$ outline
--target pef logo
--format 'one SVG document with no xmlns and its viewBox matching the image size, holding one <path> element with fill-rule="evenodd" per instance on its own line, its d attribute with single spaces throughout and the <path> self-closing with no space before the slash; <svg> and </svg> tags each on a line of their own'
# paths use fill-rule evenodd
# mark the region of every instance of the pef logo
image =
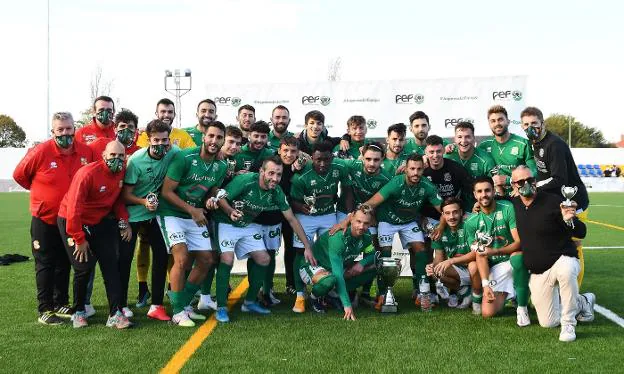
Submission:
<svg viewBox="0 0 624 374">
<path fill-rule="evenodd" d="M 302 96 L 301 101 L 302 105 L 320 105 L 318 104 L 325 106 L 329 105 L 331 102 L 331 98 L 327 96 Z"/>
<path fill-rule="evenodd" d="M 400 104 L 422 104 L 424 101 L 424 95 L 420 94 L 416 93 L 418 94 L 399 94 L 395 95 L 395 103 Z"/>
<path fill-rule="evenodd" d="M 505 91 L 494 91 L 492 94 L 492 99 L 495 100 L 508 100 L 513 99 L 514 101 L 518 101 L 522 100 L 523 96 L 522 92 L 518 90 L 507 90 Z"/>
<path fill-rule="evenodd" d="M 445 128 L 448 128 L 449 126 L 454 127 L 459 123 L 462 122 L 469 122 L 474 124 L 474 120 L 471 118 L 468 117 L 464 118 L 457 118 L 445 119 L 444 124 Z"/>
<path fill-rule="evenodd" d="M 214 97 L 215 104 L 216 103 L 222 105 L 230 105 L 234 107 L 238 107 L 241 103 L 241 98 L 237 97 L 233 97 L 227 96 L 229 97 Z"/>
</svg>

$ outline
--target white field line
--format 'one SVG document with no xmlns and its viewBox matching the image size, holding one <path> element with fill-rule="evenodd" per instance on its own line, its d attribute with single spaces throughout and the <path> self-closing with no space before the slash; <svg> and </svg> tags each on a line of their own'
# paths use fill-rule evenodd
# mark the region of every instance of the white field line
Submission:
<svg viewBox="0 0 624 374">
<path fill-rule="evenodd" d="M 594 310 L 621 327 L 624 328 L 624 319 L 620 317 L 616 314 L 608 309 L 605 308 L 595 303 Z"/>
</svg>

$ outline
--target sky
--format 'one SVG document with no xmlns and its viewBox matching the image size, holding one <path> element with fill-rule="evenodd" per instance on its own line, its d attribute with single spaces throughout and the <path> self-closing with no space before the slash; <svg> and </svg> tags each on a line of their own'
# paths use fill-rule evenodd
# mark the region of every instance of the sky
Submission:
<svg viewBox="0 0 624 374">
<path fill-rule="evenodd" d="M 340 56 L 342 63 L 340 79 L 344 81 L 417 79 L 528 75 L 528 85 L 525 103 L 542 108 L 545 115 L 556 113 L 571 114 L 584 124 L 601 129 L 608 141 L 618 141 L 624 132 L 624 119 L 616 114 L 622 106 L 621 88 L 624 84 L 624 24 L 620 20 L 624 7 L 619 1 L 478 1 L 329 1 L 225 0 L 219 1 L 109 0 L 105 1 L 50 0 L 49 36 L 50 42 L 50 112 L 71 111 L 76 119 L 90 104 L 90 79 L 98 67 L 102 69 L 104 80 L 112 81 L 111 95 L 121 106 L 134 110 L 143 124 L 153 117 L 155 103 L 162 97 L 171 97 L 164 90 L 164 69 L 191 68 L 193 76 L 193 90 L 182 99 L 182 123 L 193 125 L 196 102 L 205 98 L 204 85 L 211 83 L 288 83 L 326 81 L 329 62 Z M 47 136 L 47 51 L 48 29 L 46 0 L 0 3 L 0 52 L 0 113 L 10 115 L 26 132 L 29 140 L 40 140 Z"/>
</svg>

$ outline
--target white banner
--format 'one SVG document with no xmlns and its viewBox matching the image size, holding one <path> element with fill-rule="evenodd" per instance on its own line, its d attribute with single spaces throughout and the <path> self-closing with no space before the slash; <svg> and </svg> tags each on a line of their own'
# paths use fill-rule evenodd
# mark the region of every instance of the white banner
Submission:
<svg viewBox="0 0 624 374">
<path fill-rule="evenodd" d="M 214 85 L 205 85 L 206 95 L 217 103 L 219 120 L 227 124 L 236 124 L 237 109 L 242 105 L 248 104 L 255 107 L 257 119 L 270 121 L 271 111 L 276 105 L 285 105 L 290 111 L 292 120 L 289 130 L 298 134 L 303 128 L 305 114 L 312 110 L 320 110 L 326 117 L 325 125 L 332 136 L 339 136 L 346 132 L 346 120 L 353 115 L 361 115 L 366 118 L 369 131 L 367 138 L 386 138 L 386 127 L 401 121 L 409 126 L 409 116 L 416 111 L 422 110 L 430 117 L 431 133 L 446 137 L 453 136 L 453 128 L 461 119 L 474 122 L 476 136 L 491 135 L 487 120 L 487 108 L 498 103 L 505 107 L 512 122 L 511 132 L 521 133 L 519 115 L 525 106 L 526 90 L 526 76 L 509 76 L 485 78 L 462 78 L 426 80 L 343 82 L 325 82 L 290 84 Z"/>
</svg>

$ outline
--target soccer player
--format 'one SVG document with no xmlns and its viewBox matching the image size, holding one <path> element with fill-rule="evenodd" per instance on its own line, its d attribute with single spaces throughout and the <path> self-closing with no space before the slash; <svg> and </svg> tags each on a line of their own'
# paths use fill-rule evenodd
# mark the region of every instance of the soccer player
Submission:
<svg viewBox="0 0 624 374">
<path fill-rule="evenodd" d="M 141 148 L 135 144 L 135 140 L 137 128 L 138 118 L 134 113 L 124 108 L 122 111 L 115 114 L 112 129 L 113 127 L 115 136 L 113 138 L 101 137 L 88 144 L 96 155 L 102 154 L 107 144 L 115 139 L 125 146 L 125 154 L 127 158 Z"/>
<path fill-rule="evenodd" d="M 436 284 L 437 293 L 440 297 L 444 295 L 448 296 L 448 307 L 464 309 L 471 305 L 471 280 L 480 281 L 475 260 L 475 252 L 470 251 L 470 246 L 464 229 L 463 212 L 460 199 L 453 197 L 444 200 L 441 206 L 442 214 L 445 218 L 446 226 L 440 239 L 432 241 L 431 246 L 434 250 L 433 262 L 426 267 L 427 276 L 437 278 L 442 284 Z"/>
<path fill-rule="evenodd" d="M 594 319 L 593 308 L 596 300 L 594 293 L 585 293 L 580 296 L 577 281 L 580 268 L 576 247 L 571 237 L 583 238 L 586 233 L 586 225 L 576 217 L 576 202 L 569 207 L 562 204 L 560 197 L 539 190 L 535 179 L 528 168 L 521 166 L 512 171 L 512 184 L 518 196 L 512 200 L 516 215 L 518 231 L 522 242 L 525 266 L 531 271 L 530 286 L 533 301 L 538 317 L 539 324 L 543 327 L 554 327 L 561 324 L 560 341 L 568 342 L 576 340 L 575 327 L 578 321 L 588 322 Z"/>
<path fill-rule="evenodd" d="M 198 103 L 196 115 L 198 123 L 194 127 L 183 128 L 191 137 L 196 145 L 200 148 L 203 144 L 203 136 L 212 122 L 216 121 L 217 117 L 217 108 L 215 102 L 210 99 L 204 99 Z"/>
<path fill-rule="evenodd" d="M 273 109 L 271 117 L 271 121 L 273 128 L 270 132 L 268 138 L 268 142 L 267 146 L 271 149 L 275 151 L 280 147 L 281 141 L 284 137 L 291 136 L 295 135 L 287 130 L 290 123 L 290 115 L 289 111 L 286 107 L 282 105 L 278 105 Z"/>
<path fill-rule="evenodd" d="M 505 108 L 499 105 L 496 105 L 489 108 L 487 115 L 489 124 L 493 135 L 484 140 L 479 144 L 478 149 L 484 150 L 491 155 L 497 166 L 497 175 L 492 176 L 495 186 L 497 195 L 509 197 L 513 191 L 510 184 L 511 173 L 514 168 L 520 165 L 527 165 L 534 173 L 536 170 L 536 166 L 532 150 L 527 140 L 519 136 L 509 132 L 509 121 L 507 112 Z"/>
<path fill-rule="evenodd" d="M 248 105 L 243 105 L 238 108 L 237 122 L 239 123 L 239 127 L 243 133 L 243 145 L 247 144 L 248 140 L 251 131 L 251 126 L 256 122 L 255 113 L 255 109 L 253 106 L 246 104 Z"/>
<path fill-rule="evenodd" d="M 274 154 L 274 151 L 267 147 L 268 136 L 270 131 L 269 125 L 263 121 L 259 121 L 253 123 L 248 130 L 248 143 L 241 147 L 241 151 L 234 155 L 234 159 L 236 162 L 236 171 L 258 171 L 264 160 Z M 243 130 L 243 140 L 244 136 L 245 132 Z"/>
<path fill-rule="evenodd" d="M 370 234 L 368 230 L 373 219 L 371 212 L 358 209 L 352 215 L 346 230 L 340 230 L 332 235 L 328 232 L 322 234 L 314 244 L 313 249 L 314 256 L 318 264 L 303 263 L 300 268 L 300 275 L 304 282 L 312 286 L 312 295 L 315 310 L 324 312 L 325 308 L 322 298 L 335 289 L 343 306 L 344 312 L 343 320 L 356 320 L 348 292 L 356 289 L 361 285 L 372 282 L 376 274 L 375 263 L 375 252 Z M 364 256 L 361 260 L 355 261 L 360 255 Z"/>
<path fill-rule="evenodd" d="M 533 146 L 534 154 L 537 170 L 537 188 L 542 191 L 560 195 L 562 186 L 576 187 L 578 190 L 574 198 L 577 203 L 577 215 L 581 221 L 587 220 L 589 201 L 587 190 L 578 173 L 576 165 L 569 147 L 561 138 L 546 129 L 542 112 L 536 107 L 527 107 L 521 113 L 521 125 Z M 578 282 L 580 288 L 584 273 L 584 263 L 582 240 L 578 237 L 575 241 L 578 251 L 580 266 Z"/>
<path fill-rule="evenodd" d="M 205 143 L 200 147 L 183 150 L 177 153 L 168 167 L 161 194 L 163 198 L 160 202 L 158 222 L 167 247 L 175 260 L 170 272 L 171 291 L 169 294 L 173 309 L 172 321 L 180 326 L 192 328 L 195 324 L 192 320 L 204 320 L 205 316 L 195 313 L 189 303 L 198 290 L 213 261 L 212 248 L 203 208 L 216 209 L 216 203 L 207 197 L 215 194 L 217 188 L 223 183 L 227 170 L 227 163 L 216 157 L 223 143 L 226 128 L 221 123 L 213 121 L 209 122 L 203 137 Z M 194 259 L 194 265 L 187 279 L 185 273 Z"/>
<path fill-rule="evenodd" d="M 75 131 L 75 137 L 76 141 L 88 144 L 101 137 L 108 138 L 115 138 L 114 129 L 112 125 L 115 112 L 114 102 L 113 99 L 107 96 L 99 96 L 94 100 L 93 107 L 93 120 L 88 124 Z"/>
<path fill-rule="evenodd" d="M 19 185 L 30 191 L 31 231 L 32 254 L 35 261 L 39 322 L 46 325 L 57 325 L 62 323 L 61 317 L 69 317 L 72 312 L 68 305 L 69 299 L 68 293 L 70 265 L 56 221 L 61 200 L 69 188 L 73 177 L 80 168 L 94 160 L 93 151 L 87 146 L 74 140 L 75 127 L 72 115 L 68 112 L 57 112 L 52 117 L 52 138 L 36 146 L 27 153 L 14 170 L 13 177 Z"/>
<path fill-rule="evenodd" d="M 392 244 L 395 233 L 399 234 L 402 247 L 408 249 L 410 254 L 410 265 L 413 275 L 413 297 L 418 301 L 418 282 L 425 273 L 425 268 L 427 261 L 427 256 L 424 245 L 424 236 L 417 221 L 420 217 L 420 212 L 424 204 L 428 203 L 439 211 L 442 201 L 434 184 L 423 176 L 423 164 L 422 155 L 415 153 L 408 157 L 404 175 L 396 175 L 371 198 L 365 204 L 376 210 L 376 216 L 378 223 L 378 235 L 382 256 L 387 256 L 392 253 Z"/>
<path fill-rule="evenodd" d="M 73 178 L 71 186 L 61 202 L 57 222 L 68 255 L 74 270 L 74 313 L 72 317 L 74 329 L 87 326 L 87 317 L 85 311 L 85 300 L 88 280 L 90 272 L 95 271 L 96 258 L 103 276 L 109 305 L 109 316 L 106 326 L 121 329 L 129 328 L 131 324 L 121 311 L 121 287 L 117 256 L 119 243 L 116 238 L 120 235 L 125 240 L 130 240 L 132 234 L 128 221 L 128 213 L 120 196 L 122 188 L 124 173 L 125 147 L 116 140 L 108 144 L 101 159 L 78 170 Z"/>
<path fill-rule="evenodd" d="M 503 307 L 506 299 L 512 297 L 517 294 L 517 324 L 521 327 L 530 325 L 530 321 L 527 308 L 528 302 L 528 275 L 523 263 L 523 259 L 513 206 L 508 200 L 494 200 L 494 183 L 491 177 L 483 176 L 475 178 L 473 192 L 479 206 L 479 211 L 468 218 L 465 223 L 464 230 L 471 247 L 482 234 L 493 238 L 490 244 L 484 246 L 482 251 L 477 250 L 476 260 L 481 282 L 482 296 L 476 282 L 473 282 L 473 312 L 487 318 L 495 316 Z M 482 304 L 482 297 L 486 302 Z"/>
<path fill-rule="evenodd" d="M 333 150 L 335 156 L 344 159 L 358 159 L 361 155 L 361 148 L 367 143 L 367 139 L 365 138 L 367 131 L 366 120 L 363 116 L 357 115 L 353 115 L 347 121 L 347 133 L 341 139 L 348 141 L 348 150 L 345 151 L 341 150 L 340 144 L 335 146 Z"/>
<path fill-rule="evenodd" d="M 320 142 L 326 141 L 330 142 L 332 148 L 339 144 L 341 139 L 336 137 L 331 137 L 327 135 L 327 130 L 324 125 L 325 117 L 323 113 L 317 110 L 314 110 L 306 113 L 304 121 L 305 127 L 298 137 L 300 151 L 310 155 L 312 154 L 314 145 Z"/>
<path fill-rule="evenodd" d="M 160 99 L 157 104 L 155 114 L 156 118 L 170 127 L 170 143 L 180 148 L 180 149 L 193 148 L 197 146 L 189 134 L 183 129 L 173 127 L 173 122 L 176 115 L 174 102 L 167 98 Z M 148 135 L 144 132 L 142 132 L 136 142 L 137 146 L 144 148 L 150 146 Z"/>
<path fill-rule="evenodd" d="M 229 318 L 226 305 L 227 301 L 227 290 L 231 270 L 235 253 L 238 260 L 244 259 L 253 260 L 252 266 L 248 266 L 250 286 L 241 309 L 244 312 L 252 312 L 260 314 L 269 314 L 270 310 L 259 305 L 256 301 L 257 294 L 265 279 L 266 271 L 270 261 L 263 238 L 261 225 L 253 222 L 254 218 L 261 212 L 279 209 L 298 236 L 302 238 L 306 259 L 315 263 L 310 245 L 299 222 L 295 217 L 279 184 L 282 175 L 283 165 L 279 157 L 274 156 L 264 161 L 259 173 L 251 172 L 236 176 L 226 187 L 227 198 L 219 201 L 220 210 L 215 213 L 214 219 L 218 224 L 216 242 L 220 244 L 221 260 L 216 276 L 217 280 L 217 307 L 216 319 L 220 322 L 229 322 Z"/>
<path fill-rule="evenodd" d="M 140 229 L 153 253 L 152 276 L 152 303 L 147 314 L 149 318 L 165 321 L 170 320 L 163 305 L 164 292 L 168 258 L 167 249 L 157 221 L 158 196 L 162 186 L 169 164 L 180 148 L 170 145 L 170 133 L 171 127 L 165 122 L 158 120 L 153 120 L 147 125 L 146 132 L 150 143 L 149 147 L 140 149 L 128 160 L 126 173 L 124 180 L 123 196 L 129 213 L 129 220 L 132 230 L 132 239 L 128 242 L 120 241 L 120 268 L 122 291 L 123 312 L 127 317 L 130 313 L 127 304 L 128 284 L 133 254 L 138 234 Z M 156 195 L 156 200 L 149 199 Z"/>
<path fill-rule="evenodd" d="M 385 157 L 381 166 L 385 172 L 391 175 L 399 174 L 403 172 L 405 167 L 406 161 L 409 156 L 405 151 L 406 137 L 406 126 L 402 123 L 392 124 L 387 130 L 386 147 Z"/>
<path fill-rule="evenodd" d="M 415 137 L 407 140 L 404 149 L 407 154 L 417 153 L 425 156 L 426 140 L 431 129 L 428 115 L 421 111 L 417 111 L 409 117 L 410 125 L 410 129 Z M 443 146 L 445 146 L 449 143 L 445 140 L 443 140 Z"/>
<path fill-rule="evenodd" d="M 332 152 L 333 146 L 329 141 L 322 141 L 314 145 L 312 155 L 312 163 L 308 163 L 301 172 L 292 178 L 291 196 L 293 209 L 305 232 L 308 241 L 312 241 L 330 229 L 336 222 L 336 213 L 335 206 L 339 183 L 348 183 L 348 174 L 342 160 L 335 159 Z M 298 235 L 293 238 L 293 246 L 297 252 L 295 260 L 295 281 L 297 296 L 293 310 L 296 314 L 305 312 L 304 286 L 300 278 L 296 276 L 302 260 L 302 250 L 304 246 L 303 238 Z"/>
</svg>

